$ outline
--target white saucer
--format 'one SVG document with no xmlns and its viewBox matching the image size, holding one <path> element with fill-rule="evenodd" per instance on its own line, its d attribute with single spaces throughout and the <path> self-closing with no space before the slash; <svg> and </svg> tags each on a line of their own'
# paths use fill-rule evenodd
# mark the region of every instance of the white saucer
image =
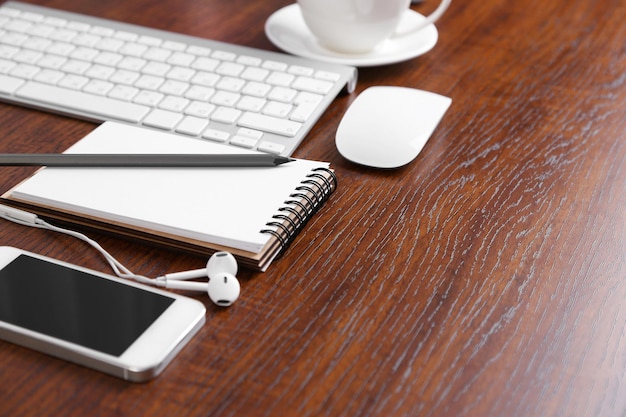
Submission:
<svg viewBox="0 0 626 417">
<path fill-rule="evenodd" d="M 385 41 L 374 50 L 365 54 L 345 54 L 330 50 L 319 44 L 304 22 L 298 4 L 292 4 L 276 11 L 266 20 L 265 29 L 266 35 L 273 44 L 284 51 L 292 54 L 325 62 L 362 67 L 382 65 L 400 62 L 422 55 L 434 47 L 438 38 L 437 28 L 432 23 L 414 34 L 399 38 L 392 38 Z M 424 19 L 422 15 L 412 10 L 408 10 L 400 22 L 400 29 L 412 26 Z"/>
</svg>

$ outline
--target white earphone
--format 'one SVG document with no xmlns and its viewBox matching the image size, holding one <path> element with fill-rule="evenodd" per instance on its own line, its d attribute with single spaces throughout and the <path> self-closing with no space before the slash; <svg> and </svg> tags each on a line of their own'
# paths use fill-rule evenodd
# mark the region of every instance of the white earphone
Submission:
<svg viewBox="0 0 626 417">
<path fill-rule="evenodd" d="M 31 213 L 0 204 L 0 218 L 22 225 L 50 230 L 66 234 L 77 238 L 89 244 L 101 253 L 108 262 L 116 275 L 122 278 L 131 279 L 146 284 L 171 289 L 207 292 L 211 300 L 219 306 L 230 306 L 240 296 L 240 285 L 235 276 L 238 269 L 237 263 L 233 255 L 227 252 L 215 252 L 208 261 L 206 268 L 169 274 L 153 279 L 135 274 L 122 264 L 100 245 L 92 239 L 79 232 L 61 228 L 48 223 Z M 194 282 L 185 282 L 191 278 L 209 278 L 208 283 Z"/>
<path fill-rule="evenodd" d="M 237 263 L 233 255 L 227 252 L 217 252 L 209 258 L 206 268 L 201 269 L 168 274 L 156 279 L 156 285 L 171 289 L 207 292 L 211 300 L 216 304 L 220 306 L 230 306 L 238 297 L 240 293 L 240 285 L 235 276 L 238 269 Z M 186 280 L 197 278 L 205 278 L 209 278 L 208 283 L 194 282 L 187 282 Z"/>
</svg>

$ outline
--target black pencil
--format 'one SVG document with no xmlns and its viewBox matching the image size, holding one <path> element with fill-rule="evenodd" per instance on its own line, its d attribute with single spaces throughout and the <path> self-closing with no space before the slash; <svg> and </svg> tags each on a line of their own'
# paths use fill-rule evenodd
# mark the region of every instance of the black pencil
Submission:
<svg viewBox="0 0 626 417">
<path fill-rule="evenodd" d="M 277 166 L 294 160 L 290 158 L 269 154 L 0 154 L 0 166 L 38 166 L 61 167 L 187 167 L 266 167 Z"/>
</svg>

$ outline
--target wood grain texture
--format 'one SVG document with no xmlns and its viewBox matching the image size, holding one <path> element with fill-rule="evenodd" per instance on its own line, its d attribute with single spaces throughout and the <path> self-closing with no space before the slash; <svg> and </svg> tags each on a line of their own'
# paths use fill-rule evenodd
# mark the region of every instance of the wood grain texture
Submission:
<svg viewBox="0 0 626 417">
<path fill-rule="evenodd" d="M 357 93 L 372 85 L 403 85 L 451 96 L 453 104 L 417 160 L 402 169 L 381 171 L 352 165 L 339 155 L 333 143 L 337 123 L 357 94 L 338 96 L 294 156 L 331 161 L 339 179 L 339 189 L 299 236 L 285 256 L 264 273 L 241 272 L 242 296 L 234 307 L 220 310 L 198 296 L 208 306 L 207 324 L 160 378 L 145 384 L 132 384 L 0 341 L 0 415 L 191 416 L 624 416 L 626 409 L 626 73 L 626 6 L 622 0 L 583 1 L 579 0 L 486 0 L 478 2 L 455 2 L 437 25 L 440 37 L 436 48 L 422 57 L 394 65 L 361 69 Z M 268 15 L 291 1 L 148 0 L 122 1 L 32 0 L 36 3 L 260 48 L 275 49 L 262 32 Z M 0 103 L 1 152 L 59 152 L 93 129 L 92 124 Z M 0 242 L 104 271 L 106 264 L 80 242 L 49 232 L 27 229 L 4 222 L 0 227 Z M 98 240 L 135 271 L 147 275 L 201 267 L 204 260 L 97 234 Z M 33 171 L 25 168 L 3 168 L 0 185 L 3 192 Z M 429 11 L 431 1 L 414 9 Z"/>
</svg>

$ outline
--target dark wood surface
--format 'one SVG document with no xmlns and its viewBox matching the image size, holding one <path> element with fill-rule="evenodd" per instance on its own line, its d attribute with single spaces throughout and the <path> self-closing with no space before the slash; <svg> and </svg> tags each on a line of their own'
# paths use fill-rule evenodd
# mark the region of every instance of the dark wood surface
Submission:
<svg viewBox="0 0 626 417">
<path fill-rule="evenodd" d="M 198 296 L 208 306 L 207 324 L 161 376 L 147 384 L 133 384 L 14 345 L 0 341 L 0 415 L 131 416 L 622 416 L 626 414 L 626 8 L 622 0 L 486 0 L 455 2 L 437 25 L 440 35 L 437 46 L 429 54 L 403 63 L 361 70 L 357 93 L 372 85 L 402 85 L 436 92 L 453 98 L 453 104 L 419 157 L 403 169 L 383 171 L 365 168 L 346 162 L 337 152 L 333 139 L 339 120 L 357 94 L 338 97 L 294 156 L 331 161 L 341 186 L 283 257 L 265 273 L 241 272 L 242 297 L 231 309 L 220 309 Z M 41 0 L 36 3 L 275 51 L 262 27 L 271 13 L 291 1 L 201 0 Z M 94 124 L 0 103 L 1 152 L 60 152 L 93 129 Z M 0 242 L 107 272 L 107 266 L 90 248 L 72 238 L 1 222 Z M 202 266 L 205 260 L 102 235 L 93 235 L 134 271 L 150 276 Z M 2 168 L 0 188 L 4 192 L 34 170 L 27 168 Z M 435 8 L 432 0 L 414 8 L 425 13 Z"/>
</svg>

